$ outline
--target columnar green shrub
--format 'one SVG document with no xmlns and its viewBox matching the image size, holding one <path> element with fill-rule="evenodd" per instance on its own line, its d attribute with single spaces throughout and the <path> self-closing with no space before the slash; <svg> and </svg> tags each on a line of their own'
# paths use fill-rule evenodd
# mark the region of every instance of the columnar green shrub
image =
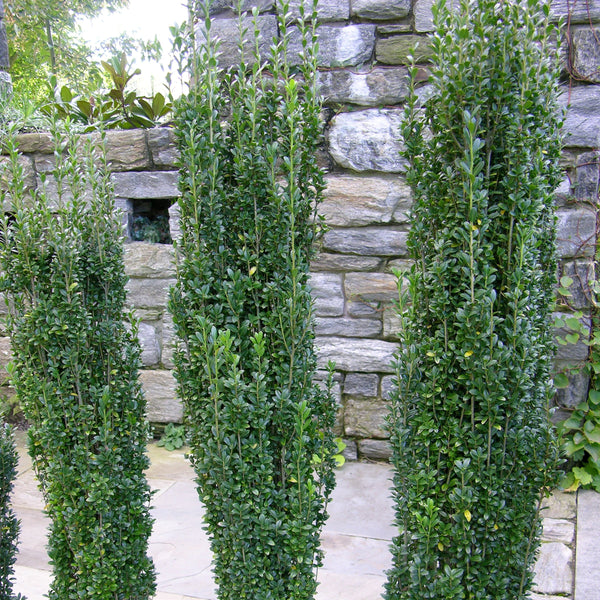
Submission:
<svg viewBox="0 0 600 600">
<path fill-rule="evenodd" d="M 257 49 L 228 74 L 218 70 L 207 5 L 203 6 L 205 39 L 199 51 L 194 87 L 178 109 L 177 125 L 181 155 L 180 175 L 182 240 L 177 246 L 179 260 L 177 284 L 171 295 L 171 307 L 181 345 L 176 355 L 176 375 L 183 400 L 200 499 L 206 504 L 206 520 L 214 557 L 214 571 L 220 599 L 287 600 L 313 598 L 316 589 L 315 570 L 320 563 L 319 533 L 326 518 L 326 506 L 334 481 L 332 470 L 336 448 L 331 432 L 336 410 L 331 396 L 313 381 L 316 367 L 313 337 L 308 269 L 318 225 L 314 212 L 324 190 L 323 177 L 316 163 L 316 150 L 321 139 L 320 106 L 315 86 L 316 59 L 315 18 L 300 25 L 305 48 L 297 79 L 288 63 L 287 3 L 277 3 L 281 40 L 273 42 L 271 58 L 261 66 Z"/>
<path fill-rule="evenodd" d="M 137 376 L 140 352 L 135 327 L 124 310 L 126 292 L 120 227 L 104 153 L 92 143 L 56 132 L 55 172 L 32 199 L 24 193 L 24 178 L 13 138 L 8 141 L 11 163 L 9 191 L 13 217 L 5 218 L 0 255 L 3 290 L 9 300 L 9 325 L 14 360 L 11 370 L 12 380 L 29 422 L 29 449 L 51 521 L 48 548 L 54 576 L 49 596 L 51 600 L 108 599 L 146 600 L 154 594 L 154 567 L 146 552 L 151 526 L 149 511 L 150 490 L 144 476 L 147 427 L 144 420 L 145 403 Z"/>
<path fill-rule="evenodd" d="M 539 506 L 544 491 L 555 482 L 556 447 L 548 417 L 548 401 L 553 391 L 549 371 L 554 348 L 550 320 L 555 280 L 555 239 L 552 195 L 561 178 L 559 168 L 561 116 L 557 101 L 557 63 L 551 35 L 548 3 L 535 0 L 462 0 L 452 12 L 441 1 L 435 9 L 436 31 L 430 43 L 434 54 L 431 81 L 433 95 L 422 110 L 415 93 L 409 102 L 403 133 L 409 165 L 407 175 L 415 200 L 409 247 L 415 262 L 401 297 L 402 340 L 396 363 L 397 382 L 389 422 L 395 470 L 394 487 L 399 534 L 393 541 L 393 563 L 386 590 L 386 599 L 524 599 L 530 587 L 540 525 Z"/>
<path fill-rule="evenodd" d="M 13 600 L 13 576 L 14 570 L 13 566 L 16 559 L 19 524 L 10 504 L 10 497 L 13 487 L 13 482 L 16 476 L 17 455 L 10 427 L 0 423 L 0 600 Z"/>
</svg>

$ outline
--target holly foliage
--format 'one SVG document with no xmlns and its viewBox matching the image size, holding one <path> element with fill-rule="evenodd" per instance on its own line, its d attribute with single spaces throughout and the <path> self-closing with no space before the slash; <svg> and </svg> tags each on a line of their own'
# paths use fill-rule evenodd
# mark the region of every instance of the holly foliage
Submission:
<svg viewBox="0 0 600 600">
<path fill-rule="evenodd" d="M 239 66 L 226 73 L 218 68 L 215 42 L 211 35 L 210 3 L 202 3 L 204 40 L 200 44 L 193 88 L 178 108 L 177 125 L 181 157 L 180 172 L 182 240 L 176 246 L 179 259 L 178 279 L 170 303 L 181 344 L 176 355 L 176 374 L 183 401 L 199 495 L 207 507 L 206 520 L 214 557 L 214 572 L 220 600 L 296 600 L 313 598 L 316 590 L 315 570 L 321 563 L 319 534 L 326 517 L 326 507 L 334 482 L 333 470 L 337 448 L 331 432 L 336 412 L 333 398 L 313 381 L 316 368 L 308 271 L 318 227 L 314 211 L 324 192 L 323 176 L 315 160 L 321 136 L 320 105 L 316 90 L 316 14 L 300 23 L 305 53 L 296 77 L 288 63 L 289 23 L 287 2 L 277 2 L 281 39 L 274 40 L 266 63 L 259 58 L 257 33 L 247 35 L 257 43 L 254 51 L 246 50 Z M 240 40 L 245 33 L 240 20 Z"/>
<path fill-rule="evenodd" d="M 0 249 L 1 287 L 9 301 L 8 325 L 14 359 L 9 372 L 28 421 L 29 449 L 51 523 L 47 550 L 54 569 L 49 600 L 148 600 L 155 591 L 153 564 L 146 551 L 152 523 L 149 513 L 150 490 L 143 473 L 149 462 L 144 453 L 147 434 L 145 403 L 137 377 L 140 355 L 135 325 L 124 311 L 126 292 L 120 227 L 104 153 L 95 143 L 96 138 L 65 135 L 55 128 L 55 170 L 32 198 L 25 194 L 23 173 L 14 136 L 6 141 L 10 162 L 7 178 L 11 217 L 4 217 Z"/>
<path fill-rule="evenodd" d="M 408 245 L 416 264 L 407 277 L 408 296 L 401 294 L 399 313 L 402 324 L 400 349 L 396 360 L 397 388 L 394 392 L 389 423 L 395 470 L 394 491 L 399 534 L 393 541 L 393 564 L 385 591 L 387 600 L 525 599 L 532 585 L 532 571 L 540 529 L 539 509 L 542 495 L 556 482 L 556 447 L 547 411 L 553 389 L 549 372 L 554 349 L 550 319 L 556 270 L 552 193 L 562 178 L 559 169 L 561 116 L 557 101 L 558 63 L 551 41 L 548 3 L 535 0 L 461 0 L 451 12 L 443 0 L 434 8 L 432 95 L 423 110 L 414 91 L 407 108 L 403 134 L 408 162 L 407 179 L 414 193 L 414 215 Z"/>
</svg>

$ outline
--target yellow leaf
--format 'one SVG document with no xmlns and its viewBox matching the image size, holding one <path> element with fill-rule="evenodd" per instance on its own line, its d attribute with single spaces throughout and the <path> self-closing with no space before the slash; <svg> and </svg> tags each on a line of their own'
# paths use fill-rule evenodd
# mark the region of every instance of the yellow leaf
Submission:
<svg viewBox="0 0 600 600">
<path fill-rule="evenodd" d="M 494 524 L 494 528 L 493 526 L 494 531 L 498 530 L 499 528 L 500 527 L 496 524 Z"/>
<path fill-rule="evenodd" d="M 471 513 L 468 509 L 463 512 L 465 513 L 463 513 L 467 521 L 470 522 L 472 518 L 472 514 Z"/>
<path fill-rule="evenodd" d="M 471 228 L 473 231 L 477 231 L 478 229 L 479 228 L 475 225 L 473 224 L 472 223 Z"/>
<path fill-rule="evenodd" d="M 436 355 L 433 352 L 429 351 L 425 354 L 429 357 L 433 357 Z"/>
<path fill-rule="evenodd" d="M 251 276 L 255 274 L 257 270 L 257 266 L 253 266 L 249 271 L 249 275 Z"/>
<path fill-rule="evenodd" d="M 469 350 L 470 351 L 465 352 L 464 356 L 467 358 L 473 355 L 473 351 Z"/>
<path fill-rule="evenodd" d="M 442 543 L 440 542 L 438 542 L 437 546 L 440 551 L 443 551 L 444 549 L 444 547 Z"/>
</svg>

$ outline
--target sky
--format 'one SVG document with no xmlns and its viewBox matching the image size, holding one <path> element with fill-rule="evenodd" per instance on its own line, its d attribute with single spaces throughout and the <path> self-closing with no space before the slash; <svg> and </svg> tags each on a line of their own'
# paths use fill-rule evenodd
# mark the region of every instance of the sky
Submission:
<svg viewBox="0 0 600 600">
<path fill-rule="evenodd" d="M 81 21 L 81 35 L 90 45 L 94 45 L 105 39 L 117 36 L 124 31 L 133 37 L 151 41 L 156 35 L 161 42 L 163 49 L 162 70 L 160 65 L 145 63 L 141 63 L 139 59 L 134 62 L 142 70 L 142 74 L 136 77 L 131 83 L 135 83 L 139 93 L 149 94 L 155 92 L 164 92 L 163 84 L 165 71 L 168 67 L 170 50 L 170 36 L 169 27 L 175 24 L 179 24 L 187 19 L 187 0 L 130 0 L 128 8 L 112 13 L 106 12 L 102 15 L 94 19 L 86 19 Z"/>
</svg>

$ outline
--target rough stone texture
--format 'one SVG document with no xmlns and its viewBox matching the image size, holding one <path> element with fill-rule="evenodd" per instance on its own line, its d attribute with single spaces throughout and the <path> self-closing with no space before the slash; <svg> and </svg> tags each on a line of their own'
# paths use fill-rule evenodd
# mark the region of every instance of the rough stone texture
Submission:
<svg viewBox="0 0 600 600">
<path fill-rule="evenodd" d="M 536 592 L 547 594 L 570 594 L 572 590 L 573 577 L 572 568 L 572 550 L 563 543 L 550 542 L 542 544 L 539 553 L 535 567 L 535 574 L 533 588 Z"/>
<path fill-rule="evenodd" d="M 413 14 L 415 31 L 421 33 L 430 32 L 434 30 L 432 7 L 434 3 L 434 0 L 413 0 Z M 448 6 L 453 8 L 459 5 L 459 0 L 448 0 L 447 5 Z"/>
<path fill-rule="evenodd" d="M 238 19 L 213 19 L 211 25 L 211 37 L 220 39 L 219 54 L 219 63 L 221 67 L 226 68 L 238 64 L 240 59 L 238 43 L 239 31 Z M 259 52 L 261 59 L 268 56 L 269 48 L 272 43 L 273 39 L 277 37 L 277 17 L 273 15 L 262 15 L 257 18 L 257 25 L 260 33 Z M 246 31 L 244 42 L 245 60 L 249 65 L 254 61 L 254 26 L 252 17 L 243 17 L 243 26 Z M 202 21 L 197 30 L 198 39 L 204 40 L 202 30 L 204 26 Z"/>
<path fill-rule="evenodd" d="M 40 132 L 42 133 L 28 133 L 20 134 L 17 141 L 19 150 L 20 152 L 29 154 L 38 152 L 41 153 L 51 154 L 54 150 L 54 145 L 52 137 L 50 133 Z"/>
<path fill-rule="evenodd" d="M 328 273 L 311 273 L 310 280 L 311 291 L 314 302 L 314 312 L 316 317 L 329 317 L 342 316 L 344 309 L 344 301 L 342 291 L 342 276 L 338 274 Z"/>
<path fill-rule="evenodd" d="M 324 235 L 323 246 L 328 251 L 371 256 L 406 256 L 407 252 L 406 244 L 407 238 L 407 232 L 390 227 L 386 228 L 365 227 L 361 228 L 335 229 L 329 231 Z"/>
<path fill-rule="evenodd" d="M 332 271 L 376 271 L 381 264 L 381 259 L 374 257 L 349 256 L 337 254 L 318 253 L 311 263 L 311 272 Z"/>
<path fill-rule="evenodd" d="M 213 0 L 210 5 L 209 14 L 214 15 L 229 11 L 237 11 L 238 4 L 237 0 Z M 250 11 L 256 6 L 260 12 L 268 11 L 273 8 L 276 0 L 242 0 L 241 5 L 242 11 Z"/>
<path fill-rule="evenodd" d="M 361 458 L 378 461 L 388 461 L 392 454 L 390 442 L 386 440 L 364 439 L 357 442 L 358 449 L 358 453 Z"/>
<path fill-rule="evenodd" d="M 171 128 L 162 127 L 149 129 L 147 133 L 148 137 L 148 145 L 153 166 L 160 168 L 174 168 L 179 157 L 179 153 L 175 143 L 175 130 Z"/>
<path fill-rule="evenodd" d="M 174 323 L 171 314 L 167 310 L 162 318 L 161 352 L 161 362 L 165 368 L 170 369 L 174 368 L 174 360 L 173 362 L 174 349 L 176 341 Z"/>
<path fill-rule="evenodd" d="M 561 264 L 561 276 L 568 276 L 573 280 L 573 284 L 568 288 L 572 295 L 564 299 L 567 305 L 575 309 L 589 308 L 591 306 L 592 294 L 589 283 L 594 279 L 595 273 L 594 264 L 592 260 L 577 260 L 573 261 L 566 261 Z"/>
<path fill-rule="evenodd" d="M 600 19 L 600 0 L 551 0 L 551 14 L 556 18 L 563 18 L 565 22 L 576 23 L 589 23 L 590 19 L 595 20 Z"/>
<path fill-rule="evenodd" d="M 346 113 L 341 113 L 332 119 L 328 137 L 330 152 L 335 162 L 341 167 L 357 171 L 368 171 L 401 172 L 406 164 L 399 154 L 403 147 L 400 140 L 400 127 L 402 120 L 402 111 L 395 109 L 368 109 L 361 111 Z"/>
<path fill-rule="evenodd" d="M 379 340 L 342 338 L 343 337 L 317 337 L 316 342 L 319 368 L 325 368 L 330 360 L 336 363 L 336 370 L 344 372 L 388 373 L 392 372 L 391 362 L 396 348 L 395 344 Z"/>
<path fill-rule="evenodd" d="M 319 21 L 346 21 L 350 16 L 350 0 L 319 0 L 318 7 L 318 17 Z M 311 0 L 290 0 L 289 5 L 291 16 L 296 19 L 300 18 L 300 6 L 304 1 L 305 11 L 305 19 L 310 18 L 312 11 L 312 4 Z"/>
<path fill-rule="evenodd" d="M 4 70 L 8 69 L 10 65 L 10 61 L 8 47 L 8 40 L 5 25 L 3 20 L 0 20 L 0 69 Z"/>
<path fill-rule="evenodd" d="M 577 494 L 566 492 L 555 490 L 550 497 L 544 498 L 542 502 L 542 518 L 565 519 L 573 519 L 576 517 L 577 507 Z"/>
<path fill-rule="evenodd" d="M 392 392 L 395 386 L 396 375 L 389 375 L 383 377 L 381 381 L 381 397 L 385 400 L 389 400 Z"/>
<path fill-rule="evenodd" d="M 411 0 L 352 0 L 352 15 L 361 18 L 375 20 L 389 20 L 402 18 L 408 15 L 411 7 Z"/>
<path fill-rule="evenodd" d="M 387 437 L 387 433 L 385 427 L 385 416 L 388 410 L 387 403 L 373 399 L 367 398 L 357 398 L 351 397 L 346 400 L 344 414 L 344 434 L 352 437 L 381 439 Z"/>
<path fill-rule="evenodd" d="M 183 408 L 181 403 L 176 396 L 176 382 L 174 377 L 170 371 L 162 370 L 140 370 L 139 377 L 146 398 L 147 406 L 147 417 L 150 422 L 162 423 L 177 422 L 181 422 L 183 415 Z"/>
<path fill-rule="evenodd" d="M 133 199 L 170 199 L 179 197 L 178 182 L 178 173 L 174 171 L 144 171 L 138 172 L 133 171 L 129 172 L 114 173 L 112 177 L 114 184 L 115 192 L 118 196 Z"/>
<path fill-rule="evenodd" d="M 321 336 L 340 336 L 366 338 L 371 338 L 379 336 L 382 330 L 382 324 L 381 320 L 371 319 L 331 318 L 316 317 L 315 322 L 315 334 Z"/>
<path fill-rule="evenodd" d="M 325 25 L 321 26 L 318 31 L 319 42 L 318 65 L 322 67 L 345 67 L 362 65 L 371 59 L 375 45 L 375 25 L 369 24 L 352 24 L 340 27 Z M 297 27 L 291 31 L 289 50 L 290 62 L 300 62 L 300 56 L 303 51 L 301 33 Z"/>
<path fill-rule="evenodd" d="M 393 300 L 397 297 L 397 281 L 395 276 L 387 273 L 347 273 L 345 277 L 345 296 L 348 300 L 368 302 L 378 301 L 389 302 Z"/>
<path fill-rule="evenodd" d="M 410 188 L 397 178 L 376 177 L 372 176 L 330 175 L 326 178 L 327 186 L 325 198 L 319 206 L 319 214 L 325 217 L 327 224 L 331 226 L 348 227 L 390 222 L 395 211 L 401 206 L 407 211 L 411 204 L 411 195 Z"/>
<path fill-rule="evenodd" d="M 127 276 L 133 278 L 169 279 L 175 277 L 175 254 L 173 246 L 165 244 L 155 244 L 144 242 L 132 242 L 125 245 L 125 271 Z"/>
<path fill-rule="evenodd" d="M 577 364 L 587 358 L 589 349 L 582 338 L 576 344 L 568 343 L 566 345 L 558 344 L 557 351 L 555 357 L 557 361 L 563 361 Z M 564 339 L 566 335 L 572 332 L 567 326 L 555 329 L 555 334 L 557 338 Z M 584 315 L 580 320 L 589 332 L 591 325 L 591 320 L 589 316 Z M 565 313 L 555 313 L 554 317 L 563 318 L 571 316 Z"/>
<path fill-rule="evenodd" d="M 367 318 L 371 317 L 376 318 L 381 312 L 380 302 L 369 303 L 349 301 L 346 304 L 346 310 L 348 315 L 354 318 Z"/>
<path fill-rule="evenodd" d="M 600 600 L 600 572 L 598 560 L 598 541 L 600 537 L 600 494 L 591 490 L 579 490 L 578 494 L 577 541 L 575 595 L 574 600 Z"/>
<path fill-rule="evenodd" d="M 599 181 L 599 159 L 598 152 L 589 152 L 581 154 L 577 157 L 577 164 L 575 174 L 575 181 L 572 187 L 572 192 L 576 199 L 580 201 L 587 201 L 593 203 L 598 203 Z"/>
<path fill-rule="evenodd" d="M 570 258 L 594 255 L 595 247 L 596 223 L 596 216 L 593 210 L 586 208 L 579 208 L 570 210 L 557 210 L 557 250 L 559 258 Z"/>
<path fill-rule="evenodd" d="M 543 518 L 543 527 L 542 540 L 550 542 L 561 542 L 569 545 L 573 542 L 575 533 L 575 525 L 573 522 L 563 519 Z"/>
<path fill-rule="evenodd" d="M 106 132 L 106 158 L 113 171 L 119 171 L 148 168 L 150 165 L 149 153 L 147 147 L 145 130 L 116 130 Z M 93 133 L 91 139 L 98 138 Z"/>
<path fill-rule="evenodd" d="M 135 308 L 165 308 L 168 298 L 168 291 L 170 287 L 175 281 L 172 279 L 130 279 L 126 286 L 128 294 L 128 303 Z"/>
<path fill-rule="evenodd" d="M 596 83 L 600 82 L 600 44 L 595 29 L 587 28 L 572 30 L 571 45 L 571 68 L 574 76 L 590 82 Z"/>
<path fill-rule="evenodd" d="M 366 73 L 359 73 L 343 70 L 335 70 L 320 72 L 318 78 L 319 88 L 326 104 L 352 104 L 360 106 L 378 106 L 392 104 L 397 104 L 405 100 L 408 94 L 408 86 L 409 80 L 406 68 L 385 68 L 377 67 Z"/>
<path fill-rule="evenodd" d="M 563 408 L 573 408 L 587 399 L 589 388 L 589 376 L 581 372 L 572 374 L 568 373 L 569 364 L 564 365 L 559 362 L 556 366 L 557 371 L 565 370 L 569 381 L 569 386 L 566 388 L 557 389 L 554 399 L 556 405 Z M 583 354 L 583 347 L 581 351 Z"/>
<path fill-rule="evenodd" d="M 383 319 L 383 335 L 384 339 L 394 340 L 398 340 L 399 338 L 401 326 L 401 322 L 396 310 L 393 306 L 384 308 Z"/>
<path fill-rule="evenodd" d="M 147 367 L 157 365 L 160 361 L 160 348 L 155 327 L 146 323 L 139 323 L 138 338 L 142 350 L 141 359 L 143 366 Z"/>
<path fill-rule="evenodd" d="M 404 65 L 410 63 L 409 56 L 413 56 L 417 63 L 428 62 L 432 55 L 432 52 L 429 46 L 427 38 L 419 35 L 395 35 L 378 39 L 376 43 L 375 52 L 376 60 L 380 63 L 390 65 Z"/>
<path fill-rule="evenodd" d="M 175 242 L 180 240 L 182 233 L 181 234 L 180 215 L 180 210 L 179 205 L 176 203 L 169 207 L 169 226 L 171 238 Z"/>
<path fill-rule="evenodd" d="M 564 142 L 567 147 L 596 148 L 600 146 L 600 86 L 594 85 L 584 85 L 563 91 L 561 95 L 561 103 L 568 108 L 563 129 Z"/>
<path fill-rule="evenodd" d="M 7 376 L 6 367 L 12 359 L 11 346 L 9 337 L 0 337 L 0 385 L 4 384 L 4 381 Z"/>
<path fill-rule="evenodd" d="M 371 373 L 366 374 L 362 373 L 350 373 L 345 377 L 343 391 L 344 394 L 358 397 L 375 397 L 378 395 L 379 377 L 377 374 Z"/>
</svg>

